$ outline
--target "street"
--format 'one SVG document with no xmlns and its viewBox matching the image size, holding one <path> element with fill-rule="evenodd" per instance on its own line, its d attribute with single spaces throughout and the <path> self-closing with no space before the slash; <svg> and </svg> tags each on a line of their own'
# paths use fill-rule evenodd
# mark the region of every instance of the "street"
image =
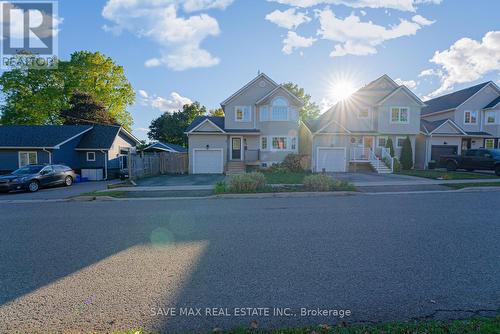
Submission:
<svg viewBox="0 0 500 334">
<path fill-rule="evenodd" d="M 360 195 L 293 198 L 118 201 L 30 203 L 19 204 L 0 203 L 0 332 L 103 332 L 138 328 L 157 331 L 210 330 L 217 328 L 247 327 L 256 319 L 261 328 L 350 322 L 381 322 L 424 318 L 449 319 L 498 314 L 500 303 L 500 221 L 498 217 L 500 192 L 478 192 Z"/>
</svg>

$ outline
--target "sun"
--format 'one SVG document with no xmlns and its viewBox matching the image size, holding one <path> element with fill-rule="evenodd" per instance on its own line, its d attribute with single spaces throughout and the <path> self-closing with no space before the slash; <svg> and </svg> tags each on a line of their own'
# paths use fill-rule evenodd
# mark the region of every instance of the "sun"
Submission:
<svg viewBox="0 0 500 334">
<path fill-rule="evenodd" d="M 330 93 L 333 98 L 337 101 L 342 101 L 350 97 L 356 90 L 355 86 L 354 85 L 351 81 L 345 80 L 340 80 L 331 84 L 331 91 Z"/>
</svg>

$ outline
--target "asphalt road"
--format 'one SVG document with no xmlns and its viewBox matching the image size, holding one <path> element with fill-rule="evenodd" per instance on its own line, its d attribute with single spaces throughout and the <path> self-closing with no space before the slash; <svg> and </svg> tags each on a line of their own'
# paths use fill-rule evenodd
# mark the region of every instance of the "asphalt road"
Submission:
<svg viewBox="0 0 500 334">
<path fill-rule="evenodd" d="M 469 193 L 464 192 L 402 195 L 366 195 L 305 198 L 180 200 L 164 201 L 85 202 L 18 204 L 0 203 L 0 332 L 82 332 L 140 328 L 159 331 L 204 330 L 249 325 L 252 320 L 258 320 L 260 327 L 311 325 L 339 322 L 379 322 L 425 318 L 445 319 L 498 314 L 500 303 L 500 223 L 498 216 L 500 192 Z M 301 315 L 301 308 L 310 309 L 348 310 L 353 314 L 349 317 Z M 190 315 L 179 314 L 184 306 L 194 308 Z M 278 308 L 289 316 L 276 316 L 272 308 Z M 250 316 L 240 316 L 243 311 L 255 313 Z M 262 308 L 254 311 L 241 308 Z"/>
<path fill-rule="evenodd" d="M 77 196 L 83 193 L 98 191 L 107 189 L 107 184 L 118 181 L 101 181 L 95 182 L 74 183 L 71 187 L 59 186 L 41 189 L 35 193 L 31 193 L 27 191 L 15 191 L 7 193 L 0 193 L 0 202 L 4 201 L 31 200 L 61 199 Z"/>
</svg>

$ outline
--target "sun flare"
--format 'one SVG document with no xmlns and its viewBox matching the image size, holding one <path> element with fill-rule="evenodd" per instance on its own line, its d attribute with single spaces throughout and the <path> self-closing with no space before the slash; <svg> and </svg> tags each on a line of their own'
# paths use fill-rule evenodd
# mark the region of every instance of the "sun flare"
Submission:
<svg viewBox="0 0 500 334">
<path fill-rule="evenodd" d="M 338 101 L 340 101 L 344 100 L 348 98 L 354 93 L 356 89 L 353 83 L 349 81 L 347 81 L 341 80 L 343 81 L 339 81 L 332 84 L 332 90 L 331 94 L 334 99 Z"/>
</svg>

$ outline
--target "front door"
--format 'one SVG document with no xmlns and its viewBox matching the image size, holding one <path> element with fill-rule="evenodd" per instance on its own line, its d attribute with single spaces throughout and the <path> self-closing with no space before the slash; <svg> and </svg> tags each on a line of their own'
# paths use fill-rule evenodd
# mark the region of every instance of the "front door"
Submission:
<svg viewBox="0 0 500 334">
<path fill-rule="evenodd" d="M 471 149 L 471 138 L 464 138 L 466 139 L 462 139 L 462 151 L 464 151 L 470 149 Z"/>
<path fill-rule="evenodd" d="M 233 137 L 231 140 L 231 160 L 241 160 L 242 158 L 242 151 L 241 153 L 242 145 L 242 139 L 238 137 Z"/>
<path fill-rule="evenodd" d="M 375 138 L 372 136 L 365 136 L 363 139 L 364 147 L 365 149 L 369 149 L 374 150 L 374 146 Z"/>
</svg>

